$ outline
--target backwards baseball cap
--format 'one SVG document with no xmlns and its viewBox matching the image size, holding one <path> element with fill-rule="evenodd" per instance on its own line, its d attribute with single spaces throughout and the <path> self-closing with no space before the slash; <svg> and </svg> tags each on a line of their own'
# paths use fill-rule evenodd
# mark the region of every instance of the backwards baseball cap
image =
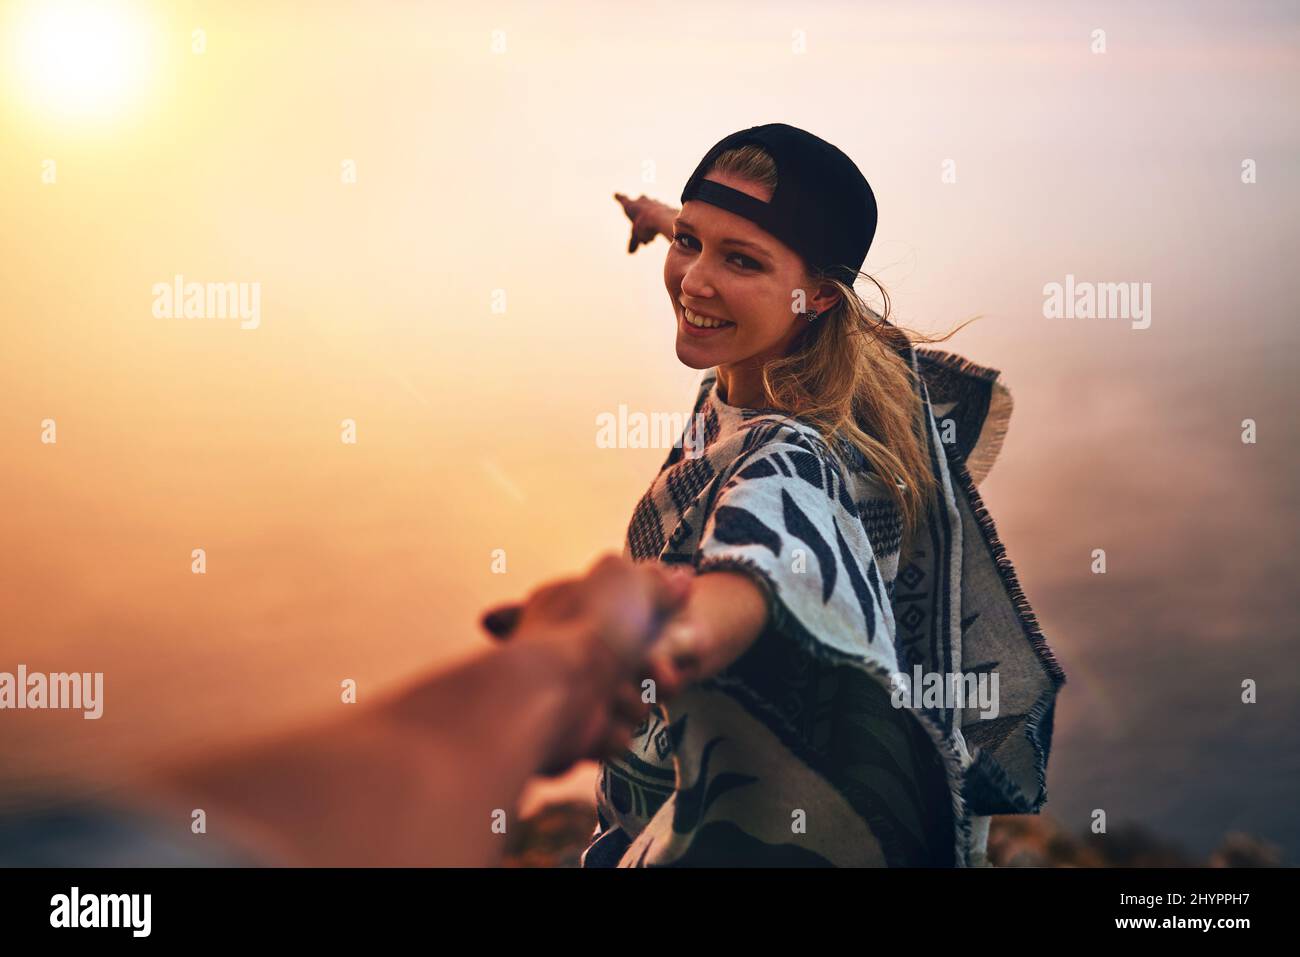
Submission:
<svg viewBox="0 0 1300 957">
<path fill-rule="evenodd" d="M 877 206 L 872 189 L 854 162 L 835 146 L 802 129 L 777 122 L 742 130 L 725 137 L 711 148 L 693 172 L 681 194 L 681 203 L 698 199 L 748 219 L 800 254 L 808 266 L 852 285 L 871 245 L 877 226 Z M 723 151 L 749 144 L 759 145 L 774 159 L 778 183 L 768 203 L 704 176 Z"/>
</svg>

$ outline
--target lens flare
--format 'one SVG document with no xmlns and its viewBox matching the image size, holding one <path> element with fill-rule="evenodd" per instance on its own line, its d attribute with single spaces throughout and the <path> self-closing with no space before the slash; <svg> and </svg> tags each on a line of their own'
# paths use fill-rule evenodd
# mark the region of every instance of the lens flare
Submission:
<svg viewBox="0 0 1300 957">
<path fill-rule="evenodd" d="M 135 10 L 123 3 L 76 0 L 51 0 L 30 4 L 16 15 L 17 23 L 12 32 L 12 61 L 16 69 L 16 91 L 24 102 L 42 116 L 59 119 L 105 119 L 121 114 L 141 85 L 148 46 L 145 26 Z"/>
</svg>

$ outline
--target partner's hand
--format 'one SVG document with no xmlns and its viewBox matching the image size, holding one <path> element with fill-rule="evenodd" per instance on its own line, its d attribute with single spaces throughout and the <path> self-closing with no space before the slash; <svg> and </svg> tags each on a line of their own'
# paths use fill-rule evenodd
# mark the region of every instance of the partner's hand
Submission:
<svg viewBox="0 0 1300 957">
<path fill-rule="evenodd" d="M 633 253 L 639 244 L 649 244 L 660 233 L 672 241 L 672 225 L 680 210 L 642 194 L 638 199 L 632 199 L 624 194 L 616 192 L 613 196 L 622 206 L 632 225 L 632 230 L 628 248 L 628 253 Z"/>
</svg>

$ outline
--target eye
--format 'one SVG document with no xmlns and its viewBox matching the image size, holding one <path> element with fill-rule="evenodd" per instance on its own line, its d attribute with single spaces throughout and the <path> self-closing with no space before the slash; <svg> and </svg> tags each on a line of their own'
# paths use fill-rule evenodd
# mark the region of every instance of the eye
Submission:
<svg viewBox="0 0 1300 957">
<path fill-rule="evenodd" d="M 739 253 L 733 253 L 727 259 L 735 259 L 740 261 L 741 268 L 750 271 L 757 271 L 762 269 L 762 265 L 752 258 Z M 685 240 L 696 241 L 694 237 L 687 233 L 681 232 L 676 232 L 673 238 L 675 243 L 681 244 L 688 249 L 693 248 L 685 244 Z"/>
</svg>

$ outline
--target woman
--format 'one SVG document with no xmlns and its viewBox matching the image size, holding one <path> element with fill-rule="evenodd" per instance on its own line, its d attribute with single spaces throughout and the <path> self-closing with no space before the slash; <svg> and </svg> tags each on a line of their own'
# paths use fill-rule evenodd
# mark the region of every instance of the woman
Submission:
<svg viewBox="0 0 1300 957">
<path fill-rule="evenodd" d="M 942 352 L 913 350 L 908 333 L 866 307 L 853 288 L 876 228 L 876 198 L 855 163 L 830 143 L 784 123 L 731 133 L 707 153 L 685 186 L 681 210 L 616 194 L 634 224 L 630 251 L 662 232 L 671 239 L 663 276 L 677 318 L 676 351 L 682 363 L 704 371 L 690 426 L 632 515 L 625 551 L 635 560 L 692 566 L 697 575 L 688 604 L 670 622 L 651 674 L 669 682 L 627 751 L 600 765 L 597 826 L 583 866 L 743 865 L 964 866 L 983 864 L 989 814 L 1036 812 L 1043 804 L 1055 692 L 1065 678 L 1044 641 L 974 487 L 997 455 L 1011 402 L 995 371 Z M 984 698 L 957 696 L 959 690 L 984 689 Z"/>
</svg>

